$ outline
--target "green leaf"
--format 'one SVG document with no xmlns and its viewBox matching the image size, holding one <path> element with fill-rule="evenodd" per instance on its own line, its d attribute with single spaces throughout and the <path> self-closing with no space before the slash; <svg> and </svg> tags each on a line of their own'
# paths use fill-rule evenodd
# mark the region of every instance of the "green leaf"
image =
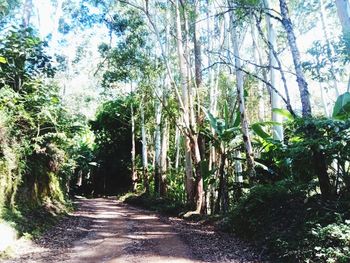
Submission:
<svg viewBox="0 0 350 263">
<path fill-rule="evenodd" d="M 270 138 L 270 135 L 264 131 L 261 124 L 260 123 L 256 123 L 252 125 L 251 126 L 252 130 L 260 137 L 263 139 L 267 139 Z"/>
<path fill-rule="evenodd" d="M 293 116 L 288 110 L 284 109 L 275 108 L 271 110 L 273 111 L 271 112 L 273 112 L 282 116 L 288 119 L 289 120 L 293 120 L 294 118 Z"/>
<path fill-rule="evenodd" d="M 344 120 L 350 117 L 350 94 L 349 92 L 345 92 L 345 93 L 339 96 L 334 106 L 333 113 L 332 117 L 336 119 Z"/>
<path fill-rule="evenodd" d="M 225 125 L 225 129 L 227 129 L 229 125 L 229 113 L 227 101 L 225 101 L 224 107 L 224 111 Z"/>
<path fill-rule="evenodd" d="M 236 117 L 233 124 L 233 127 L 238 127 L 240 124 L 241 119 L 240 118 L 240 114 L 239 110 L 236 114 Z"/>
<path fill-rule="evenodd" d="M 227 129 L 226 129 L 222 132 L 221 136 L 220 136 L 222 140 L 228 142 L 232 140 L 236 137 L 236 131 L 239 131 L 239 128 L 235 127 Z"/>
<path fill-rule="evenodd" d="M 217 133 L 219 134 L 219 128 L 218 130 L 217 120 L 207 109 L 203 108 L 203 111 L 206 115 L 210 123 L 210 124 L 212 127 L 216 132 Z"/>
<path fill-rule="evenodd" d="M 204 179 L 208 178 L 211 174 L 209 168 L 209 162 L 207 160 L 204 160 L 200 161 L 200 167 L 201 173 Z"/>
<path fill-rule="evenodd" d="M 4 63 L 3 64 L 7 63 L 7 61 L 5 57 L 0 56 L 0 63 Z"/>
<path fill-rule="evenodd" d="M 278 126 L 282 125 L 282 123 L 274 121 L 264 121 L 263 122 L 259 122 L 255 123 L 258 124 L 262 126 Z"/>
</svg>

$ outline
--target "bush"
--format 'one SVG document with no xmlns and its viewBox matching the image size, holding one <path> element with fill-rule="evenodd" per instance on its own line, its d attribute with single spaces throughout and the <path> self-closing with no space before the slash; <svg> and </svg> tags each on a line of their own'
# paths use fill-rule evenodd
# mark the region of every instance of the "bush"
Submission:
<svg viewBox="0 0 350 263">
<path fill-rule="evenodd" d="M 128 194 L 126 198 L 124 198 L 124 202 L 133 205 L 148 209 L 154 211 L 160 212 L 170 216 L 178 216 L 181 212 L 185 211 L 185 207 L 182 203 L 166 198 L 155 197 L 145 194 L 138 195 L 134 194 Z"/>
<path fill-rule="evenodd" d="M 342 218 L 349 218 L 349 201 L 343 196 L 343 200 L 338 202 L 332 201 L 324 202 L 319 195 L 308 197 L 303 186 L 295 186 L 292 182 L 286 181 L 282 181 L 271 185 L 260 185 L 253 188 L 236 206 L 231 212 L 226 222 L 226 229 L 229 228 L 240 236 L 252 241 L 265 248 L 272 259 L 277 262 L 349 262 L 350 227 L 349 222 Z"/>
<path fill-rule="evenodd" d="M 312 230 L 313 240 L 316 243 L 314 248 L 314 252 L 312 256 L 316 261 L 320 262 L 320 261 L 324 262 L 331 263 L 337 262 L 342 263 L 350 262 L 350 220 L 345 220 L 344 224 L 342 221 L 335 223 L 327 225 L 323 227 L 319 224 Z"/>
</svg>

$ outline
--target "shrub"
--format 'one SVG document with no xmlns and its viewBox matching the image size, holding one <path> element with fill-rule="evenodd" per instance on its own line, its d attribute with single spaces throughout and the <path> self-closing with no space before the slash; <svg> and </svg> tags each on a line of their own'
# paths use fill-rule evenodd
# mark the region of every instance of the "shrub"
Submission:
<svg viewBox="0 0 350 263">
<path fill-rule="evenodd" d="M 344 197 L 340 200 L 336 201 L 323 201 L 319 195 L 308 196 L 304 185 L 297 185 L 290 181 L 282 181 L 274 184 L 260 185 L 252 188 L 250 192 L 241 200 L 231 212 L 229 218 L 227 219 L 225 228 L 235 232 L 240 236 L 255 242 L 261 246 L 265 247 L 274 262 L 349 262 L 350 228 L 350 222 L 342 218 L 349 218 L 349 205 L 348 198 Z"/>
</svg>

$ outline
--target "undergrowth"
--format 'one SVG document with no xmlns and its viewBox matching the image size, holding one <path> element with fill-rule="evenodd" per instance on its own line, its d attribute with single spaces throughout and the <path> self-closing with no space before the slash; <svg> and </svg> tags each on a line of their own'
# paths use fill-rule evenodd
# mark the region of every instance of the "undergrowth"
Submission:
<svg viewBox="0 0 350 263">
<path fill-rule="evenodd" d="M 301 187 L 297 187 L 289 182 L 281 182 L 270 185 L 260 185 L 253 188 L 233 209 L 227 219 L 225 227 L 227 231 L 233 231 L 240 236 L 256 243 L 260 246 L 264 247 L 274 262 L 325 262 L 330 263 L 337 262 L 341 263 L 350 262 L 350 222 L 349 218 L 350 214 L 350 202 L 348 197 L 343 197 L 339 200 L 335 201 L 323 201 L 319 195 L 308 197 L 305 191 Z"/>
<path fill-rule="evenodd" d="M 151 196 L 144 193 L 142 194 L 128 193 L 123 196 L 119 197 L 119 200 L 132 205 L 148 209 L 152 211 L 160 212 L 160 213 L 171 216 L 177 216 L 183 212 L 186 211 L 186 206 L 180 202 L 177 202 L 168 198 L 156 197 Z"/>
<path fill-rule="evenodd" d="M 23 236 L 30 239 L 39 237 L 46 230 L 55 224 L 60 220 L 62 216 L 66 215 L 68 211 L 72 210 L 73 206 L 69 203 L 64 204 L 58 204 L 46 203 L 45 205 L 37 206 L 20 205 L 12 208 L 3 207 L 0 212 L 0 219 L 7 222 L 16 230 L 19 237 Z"/>
</svg>

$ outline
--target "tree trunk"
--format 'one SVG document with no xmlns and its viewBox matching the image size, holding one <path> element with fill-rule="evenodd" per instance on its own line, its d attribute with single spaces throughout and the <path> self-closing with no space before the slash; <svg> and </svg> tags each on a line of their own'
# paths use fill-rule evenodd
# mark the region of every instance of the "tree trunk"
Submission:
<svg viewBox="0 0 350 263">
<path fill-rule="evenodd" d="M 265 117 L 264 97 L 263 90 L 263 83 L 259 81 L 257 84 L 258 107 L 258 117 L 259 121 L 264 121 Z M 256 31 L 256 29 L 252 19 L 251 24 L 250 22 L 251 30 L 252 41 L 253 51 L 253 58 L 255 63 L 260 64 L 262 63 L 259 50 L 259 46 L 257 42 Z M 258 76 L 259 74 L 259 68 L 257 67 L 255 68 L 255 72 Z"/>
<path fill-rule="evenodd" d="M 200 150 L 201 149 L 200 144 L 205 138 L 200 138 L 201 134 L 192 135 L 194 140 L 195 140 L 192 146 L 195 147 L 192 151 L 195 155 L 196 175 L 195 181 L 196 197 L 196 211 L 199 213 L 203 212 L 203 200 L 204 196 L 203 181 L 201 165 L 201 161 L 203 160 L 205 149 L 202 149 L 202 153 Z M 195 2 L 195 10 L 194 33 L 194 38 L 193 40 L 194 44 L 195 66 L 195 82 L 197 90 L 198 95 L 200 90 L 202 86 L 202 63 L 201 52 L 200 31 L 196 20 L 199 10 L 199 5 L 200 1 Z M 192 133 L 196 132 L 197 124 L 201 118 L 200 109 L 196 116 L 192 116 L 195 118 L 192 118 L 193 122 L 191 128 Z M 193 105 L 191 105 L 192 111 L 193 113 Z M 204 148 L 205 146 L 203 143 L 202 145 Z M 198 103 L 199 106 L 199 100 Z"/>
<path fill-rule="evenodd" d="M 217 214 L 224 210 L 224 206 L 223 208 L 224 203 L 223 199 L 226 199 L 223 197 L 227 194 L 225 194 L 225 190 L 227 189 L 227 181 L 225 177 L 225 167 L 226 155 L 223 151 L 225 150 L 223 148 L 220 155 L 221 159 L 220 157 L 219 177 L 219 186 L 218 193 L 214 210 L 214 213 Z"/>
<path fill-rule="evenodd" d="M 131 156 L 132 168 L 132 176 L 131 174 L 132 181 L 132 185 L 133 191 L 135 191 L 137 186 L 137 175 L 135 167 L 135 121 L 133 105 L 132 102 L 130 106 L 131 114 L 131 124 L 132 142 Z M 132 89 L 132 83 L 131 85 L 131 91 Z"/>
<path fill-rule="evenodd" d="M 233 47 L 233 51 L 235 59 L 234 58 L 236 77 L 236 81 L 237 95 L 239 103 L 241 122 L 241 128 L 243 136 L 243 139 L 245 147 L 247 164 L 247 170 L 250 177 L 255 177 L 255 167 L 254 156 L 249 133 L 249 128 L 244 99 L 244 84 L 243 75 L 241 69 L 242 65 L 241 64 L 238 43 L 236 28 L 234 15 L 233 11 L 230 16 L 231 34 L 232 41 Z"/>
<path fill-rule="evenodd" d="M 166 178 L 167 168 L 167 155 L 168 151 L 169 131 L 169 127 L 168 120 L 167 120 L 164 115 L 162 123 L 162 130 L 161 149 L 160 164 L 161 168 L 160 187 L 160 196 L 165 196 L 167 191 L 167 182 Z M 167 107 L 167 90 L 165 90 L 163 96 L 163 107 Z"/>
<path fill-rule="evenodd" d="M 333 52 L 331 44 L 329 39 L 328 32 L 325 19 L 324 12 L 325 14 L 325 9 L 324 5 L 323 0 L 320 0 L 320 9 L 319 11 L 324 38 L 326 42 L 327 48 L 327 55 L 328 59 L 330 62 L 330 71 L 333 81 L 333 89 L 334 87 L 336 93 L 336 97 L 337 97 L 341 94 L 339 92 L 337 80 L 335 72 L 335 66 L 333 60 Z"/>
<path fill-rule="evenodd" d="M 196 205 L 195 204 L 194 179 L 192 169 L 191 146 L 191 141 L 189 135 L 190 120 L 189 107 L 189 100 L 188 96 L 189 92 L 188 83 L 188 74 L 187 67 L 184 55 L 183 42 L 181 23 L 180 13 L 179 0 L 175 0 L 176 26 L 176 36 L 179 67 L 180 68 L 181 88 L 182 92 L 183 114 L 183 121 L 185 129 L 185 162 L 186 178 L 185 183 L 188 203 L 192 206 Z"/>
<path fill-rule="evenodd" d="M 327 170 L 328 169 L 326 161 L 325 154 L 316 149 L 315 151 L 314 149 L 314 155 L 313 157 L 315 166 L 315 173 L 317 174 L 319 182 L 321 192 L 323 199 L 328 200 L 332 197 L 332 192 L 330 180 L 328 175 Z"/>
<path fill-rule="evenodd" d="M 142 146 L 142 154 L 143 174 L 143 183 L 146 193 L 148 194 L 150 189 L 149 189 L 148 170 L 148 156 L 147 141 L 147 137 L 145 124 L 144 103 L 144 98 L 142 99 L 141 112 L 141 126 Z"/>
<path fill-rule="evenodd" d="M 279 91 L 280 91 L 279 87 L 280 85 L 276 79 L 277 73 L 278 73 L 276 69 L 278 66 L 274 51 L 277 50 L 277 45 L 275 25 L 273 20 L 271 19 L 269 15 L 265 15 L 266 20 L 268 37 L 268 41 L 271 46 L 269 49 L 269 55 L 270 77 L 270 82 L 273 87 Z M 280 97 L 275 90 L 271 90 L 271 109 L 280 109 L 282 103 Z M 283 141 L 283 129 L 282 125 L 273 125 L 273 138 L 277 140 Z M 276 113 L 272 111 L 272 121 L 282 123 L 283 119 L 281 115 Z M 270 9 L 270 5 L 269 0 L 264 0 L 264 4 L 266 9 Z"/>
<path fill-rule="evenodd" d="M 296 39 L 293 27 L 292 22 L 289 16 L 289 12 L 286 0 L 279 0 L 282 19 L 282 24 L 287 34 L 287 37 L 292 56 L 295 70 L 301 99 L 302 109 L 302 113 L 303 117 L 311 116 L 312 112 L 311 111 L 310 95 L 308 89 L 308 85 L 304 76 L 302 69 L 299 50 L 297 46 Z"/>
<path fill-rule="evenodd" d="M 350 7 L 349 0 L 335 0 L 335 2 L 337 9 L 338 16 L 341 24 L 344 37 L 347 40 L 349 40 L 350 36 Z"/>
<path fill-rule="evenodd" d="M 155 127 L 155 134 L 154 138 L 155 142 L 154 144 L 155 152 L 155 156 L 154 175 L 154 192 L 158 195 L 160 194 L 161 176 L 161 128 L 162 110 L 162 106 L 159 100 L 162 96 L 161 94 L 160 87 L 157 87 L 155 93 L 155 122 L 156 120 Z"/>
<path fill-rule="evenodd" d="M 175 160 L 175 170 L 178 170 L 179 166 L 180 156 L 180 131 L 178 127 L 176 125 L 175 134 L 175 145 L 176 149 Z"/>
<path fill-rule="evenodd" d="M 32 15 L 33 8 L 33 4 L 32 0 L 25 0 L 23 7 L 22 22 L 23 29 L 24 28 L 28 28 L 30 25 L 30 19 Z"/>
</svg>

